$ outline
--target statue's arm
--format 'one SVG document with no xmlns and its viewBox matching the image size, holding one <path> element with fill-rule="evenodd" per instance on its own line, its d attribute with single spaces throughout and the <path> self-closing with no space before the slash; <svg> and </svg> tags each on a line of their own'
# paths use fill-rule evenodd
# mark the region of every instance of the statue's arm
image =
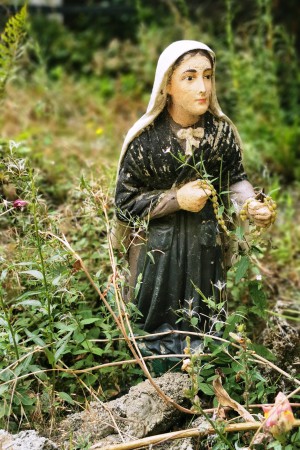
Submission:
<svg viewBox="0 0 300 450">
<path fill-rule="evenodd" d="M 137 219 L 150 219 L 160 217 L 179 209 L 176 197 L 176 191 L 162 189 L 158 186 L 153 189 L 153 176 L 147 163 L 147 156 L 141 151 L 137 143 L 133 143 L 128 149 L 120 168 L 117 182 L 115 198 L 116 214 L 119 220 L 133 224 Z"/>
</svg>

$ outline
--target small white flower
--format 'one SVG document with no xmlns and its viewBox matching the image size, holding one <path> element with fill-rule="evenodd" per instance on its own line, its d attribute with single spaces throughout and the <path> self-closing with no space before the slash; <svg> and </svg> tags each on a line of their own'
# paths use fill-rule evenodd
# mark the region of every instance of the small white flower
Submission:
<svg viewBox="0 0 300 450">
<path fill-rule="evenodd" d="M 216 284 L 213 285 L 220 291 L 223 290 L 226 286 L 226 282 L 221 282 L 219 279 Z"/>
<path fill-rule="evenodd" d="M 9 143 L 9 147 L 11 152 L 14 148 L 18 148 L 21 144 L 22 143 L 17 143 L 13 140 L 10 140 Z"/>
</svg>

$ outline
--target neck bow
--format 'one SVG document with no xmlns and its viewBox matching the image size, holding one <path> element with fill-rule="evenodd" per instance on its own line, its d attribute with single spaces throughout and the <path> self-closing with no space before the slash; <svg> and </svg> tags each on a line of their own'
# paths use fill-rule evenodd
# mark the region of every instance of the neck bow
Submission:
<svg viewBox="0 0 300 450">
<path fill-rule="evenodd" d="M 193 153 L 193 147 L 199 148 L 200 143 L 200 139 L 203 138 L 204 134 L 204 128 L 200 127 L 196 128 L 188 127 L 190 128 L 186 128 L 180 129 L 177 133 L 177 137 L 180 139 L 186 139 L 186 143 L 185 154 L 188 155 L 192 155 Z"/>
</svg>

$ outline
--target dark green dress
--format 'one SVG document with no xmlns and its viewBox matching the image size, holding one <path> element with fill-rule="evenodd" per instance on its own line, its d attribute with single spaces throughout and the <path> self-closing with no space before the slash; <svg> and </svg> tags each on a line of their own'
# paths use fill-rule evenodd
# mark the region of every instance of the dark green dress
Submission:
<svg viewBox="0 0 300 450">
<path fill-rule="evenodd" d="M 207 178 L 214 186 L 226 207 L 229 194 L 229 186 L 247 178 L 241 161 L 241 152 L 229 123 L 216 118 L 208 111 L 201 119 L 205 133 L 199 148 L 195 148 L 192 156 L 185 156 L 180 141 L 174 133 L 171 120 L 166 109 L 130 144 L 120 167 L 115 197 L 116 213 L 119 220 L 130 223 L 134 230 L 144 223 L 146 230 L 146 242 L 139 244 L 137 268 L 134 278 L 141 282 L 135 302 L 143 316 L 139 326 L 149 333 L 172 330 L 208 332 L 213 334 L 216 330 L 215 326 L 218 320 L 224 320 L 224 313 L 216 317 L 215 312 L 210 310 L 202 297 L 224 300 L 226 276 L 224 257 L 223 233 L 218 224 L 214 214 L 212 202 L 208 200 L 205 206 L 198 214 L 174 208 L 171 213 L 158 218 L 151 219 L 151 213 L 169 191 L 192 180 Z M 173 334 L 160 338 L 155 338 L 147 345 L 150 350 L 157 353 L 181 353 L 186 344 L 184 335 Z M 194 348 L 199 344 L 199 339 L 192 339 Z"/>
</svg>

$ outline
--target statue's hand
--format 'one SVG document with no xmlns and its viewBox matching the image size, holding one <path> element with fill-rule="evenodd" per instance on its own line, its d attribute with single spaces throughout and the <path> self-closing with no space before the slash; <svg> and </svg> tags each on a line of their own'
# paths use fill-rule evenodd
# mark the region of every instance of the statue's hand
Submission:
<svg viewBox="0 0 300 450">
<path fill-rule="evenodd" d="M 199 180 L 195 180 L 188 183 L 183 186 L 177 190 L 177 199 L 180 209 L 186 210 L 192 212 L 199 212 L 205 205 L 208 198 L 212 193 L 208 186 L 203 181 Z"/>
<path fill-rule="evenodd" d="M 273 218 L 272 212 L 269 207 L 265 204 L 257 200 L 253 199 L 247 203 L 247 214 L 250 220 L 252 220 L 257 226 L 265 228 L 269 226 L 272 222 L 272 216 Z"/>
</svg>

